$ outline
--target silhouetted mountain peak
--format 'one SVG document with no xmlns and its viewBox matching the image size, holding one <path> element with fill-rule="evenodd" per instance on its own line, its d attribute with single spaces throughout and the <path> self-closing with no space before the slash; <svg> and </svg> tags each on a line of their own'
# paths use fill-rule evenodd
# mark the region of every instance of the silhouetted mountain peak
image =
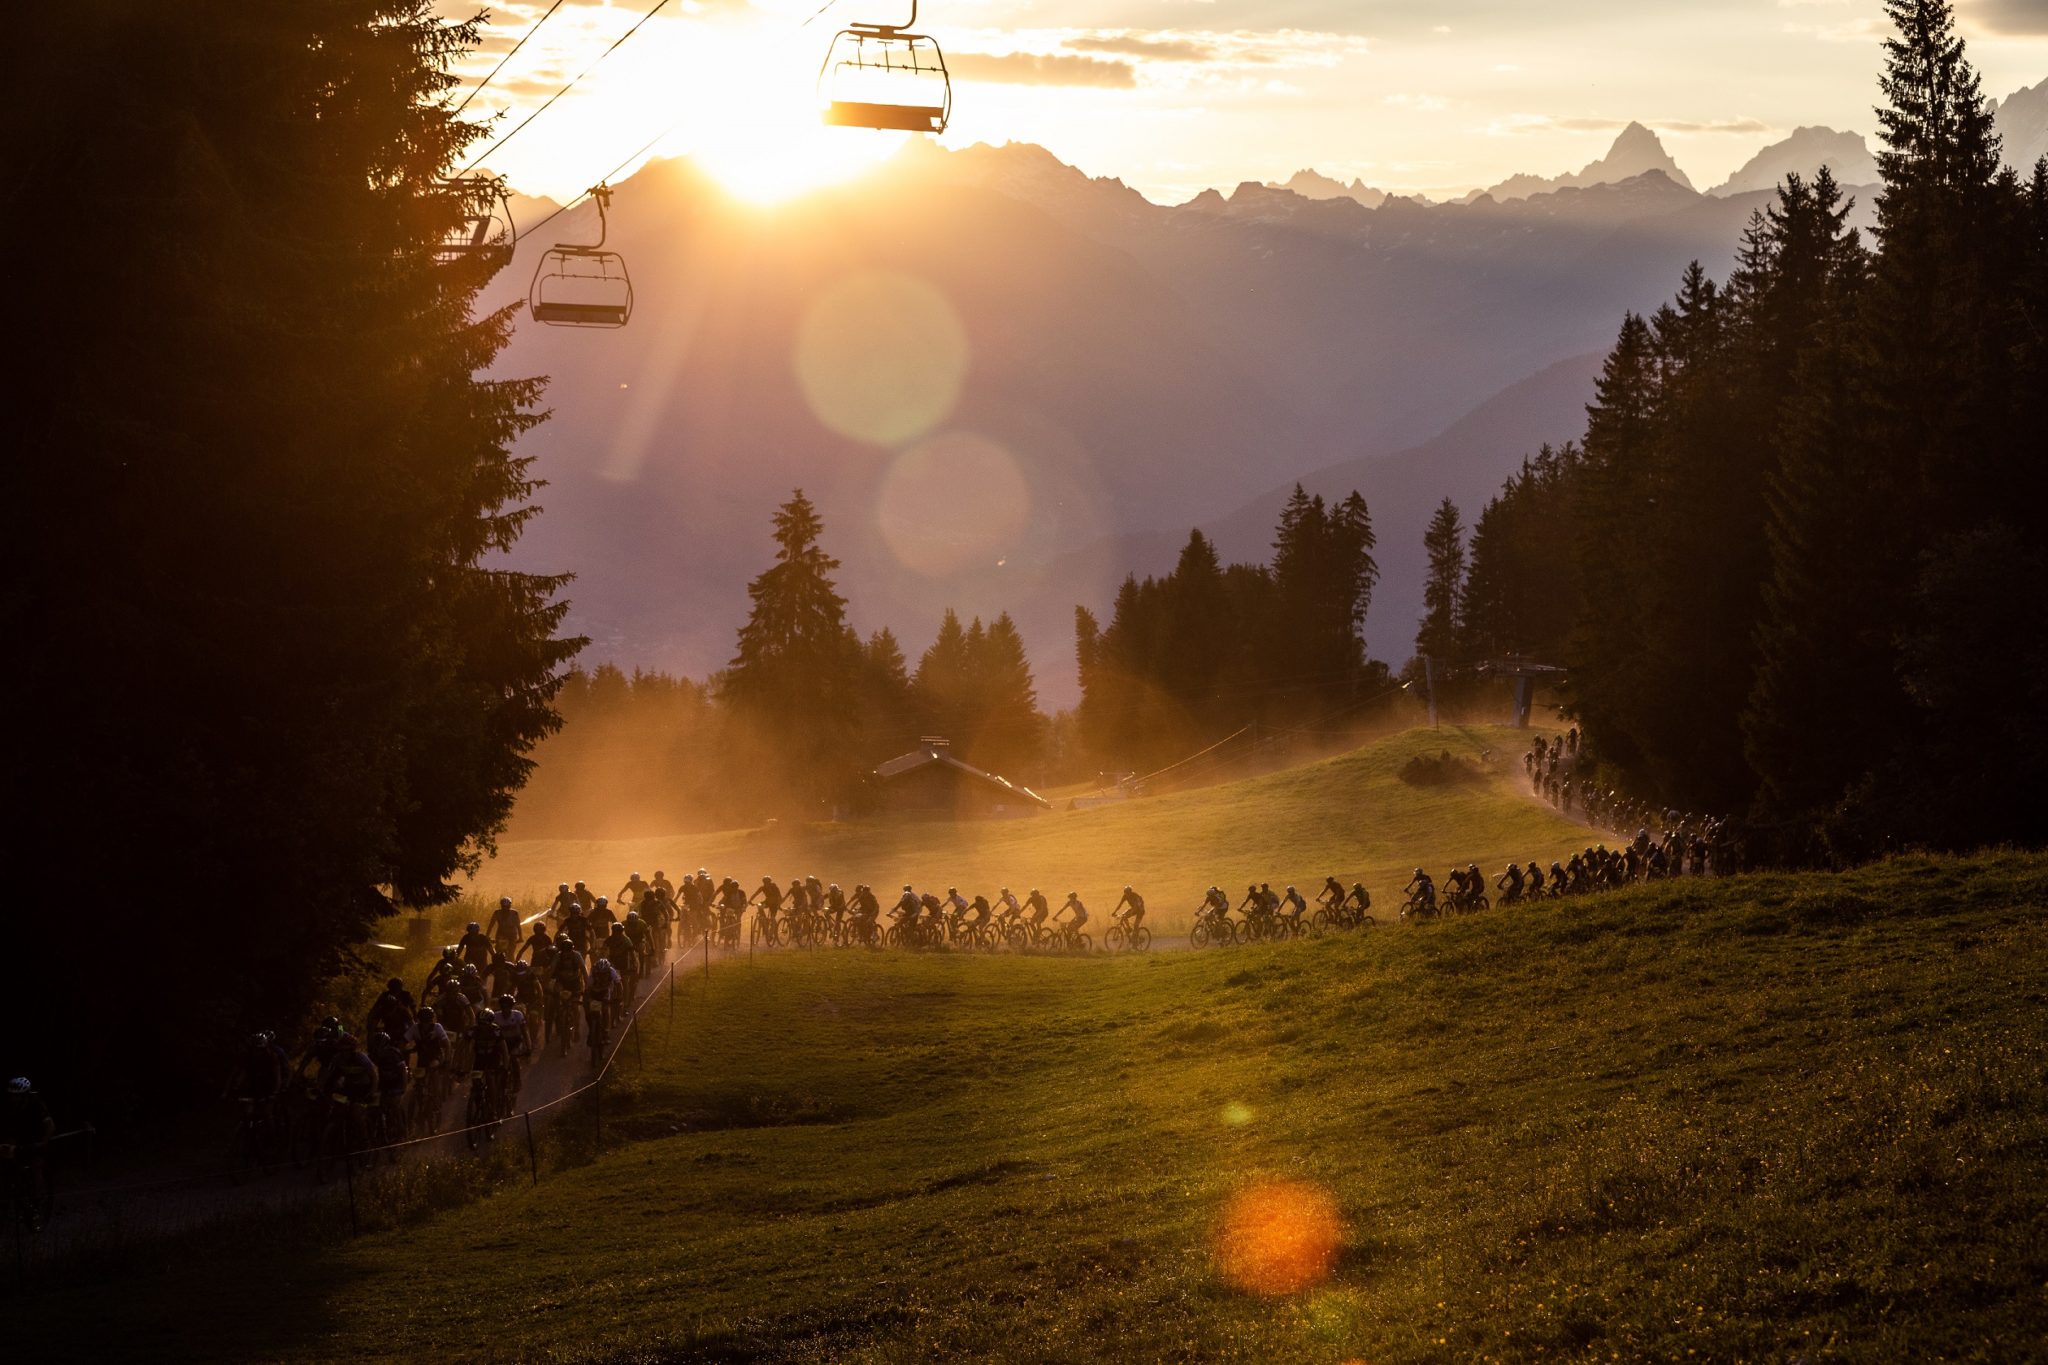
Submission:
<svg viewBox="0 0 2048 1365">
<path fill-rule="evenodd" d="M 1838 183 L 1845 185 L 1869 184 L 1878 180 L 1877 167 L 1863 136 L 1854 132 L 1815 126 L 1798 128 L 1786 139 L 1765 146 L 1722 184 L 1708 192 L 1719 197 L 1774 189 L 1787 175 L 1795 173 L 1809 180 L 1825 165 Z"/>
<path fill-rule="evenodd" d="M 1483 192 L 1496 200 L 1522 199 L 1566 189 L 1623 182 L 1654 171 L 1687 190 L 1694 189 L 1691 181 L 1667 152 L 1657 135 L 1646 126 L 1632 120 L 1621 130 L 1606 154 L 1577 172 L 1551 177 L 1517 174 Z M 1476 191 L 1466 197 L 1467 203 L 1479 199 L 1482 192 Z"/>
<path fill-rule="evenodd" d="M 1320 201 L 1344 198 L 1352 199 L 1369 208 L 1376 208 L 1389 197 L 1388 192 L 1365 185 L 1362 180 L 1355 178 L 1349 186 L 1312 168 L 1304 168 L 1296 172 L 1285 182 L 1267 182 L 1267 188 L 1288 190 L 1309 200 Z"/>
</svg>

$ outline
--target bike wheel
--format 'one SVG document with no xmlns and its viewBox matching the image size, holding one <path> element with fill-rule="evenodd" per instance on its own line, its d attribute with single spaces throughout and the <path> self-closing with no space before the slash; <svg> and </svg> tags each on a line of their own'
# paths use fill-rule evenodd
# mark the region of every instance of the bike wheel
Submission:
<svg viewBox="0 0 2048 1365">
<path fill-rule="evenodd" d="M 1152 944 L 1153 936 L 1150 929 L 1141 925 L 1132 931 L 1130 936 L 1132 949 L 1139 952 L 1148 951 Z"/>
<path fill-rule="evenodd" d="M 1209 945 L 1211 937 L 1211 931 L 1207 921 L 1197 921 L 1190 933 L 1190 942 L 1192 947 L 1199 948 Z"/>
<path fill-rule="evenodd" d="M 1113 926 L 1104 934 L 1104 951 L 1115 952 L 1122 950 L 1126 946 L 1127 936 L 1123 926 Z"/>
</svg>

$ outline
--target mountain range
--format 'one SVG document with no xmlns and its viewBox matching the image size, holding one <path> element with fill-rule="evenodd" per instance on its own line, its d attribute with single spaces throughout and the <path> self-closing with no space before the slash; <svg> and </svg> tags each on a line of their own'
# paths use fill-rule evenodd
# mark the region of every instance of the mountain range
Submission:
<svg viewBox="0 0 2048 1365">
<path fill-rule="evenodd" d="M 701 674 L 724 665 L 746 608 L 745 582 L 768 564 L 770 512 L 797 485 L 817 500 L 856 625 L 894 627 L 914 656 L 946 609 L 1017 618 L 1049 704 L 1072 700 L 1072 608 L 1105 609 L 1124 573 L 1164 571 L 1192 525 L 1209 527 L 1228 556 L 1263 558 L 1279 503 L 1296 479 L 1326 495 L 1361 488 L 1376 512 L 1383 578 L 1366 631 L 1376 657 L 1405 659 L 1419 606 L 1422 520 L 1438 497 L 1454 495 L 1471 515 L 1526 452 L 1577 434 L 1594 372 L 1626 309 L 1654 308 L 1690 259 L 1725 274 L 1742 225 L 1769 193 L 1732 183 L 1701 195 L 1657 164 L 1621 180 L 1449 204 L 1326 193 L 1247 183 L 1175 206 L 1155 205 L 1115 179 L 1089 177 L 1030 144 L 945 151 L 920 142 L 863 179 L 768 209 L 735 200 L 684 160 L 655 162 L 615 188 L 609 239 L 633 268 L 637 311 L 623 332 L 583 332 L 521 323 L 500 362 L 503 374 L 547 374 L 552 418 L 521 441 L 548 486 L 515 561 L 576 574 L 569 627 L 594 637 L 589 658 Z M 545 242 L 526 239 L 494 298 L 519 298 Z M 594 208 L 585 202 L 548 224 L 547 240 L 594 236 Z M 1628 131 L 1597 165 L 1620 170 L 1652 154 Z M 1874 188 L 1853 188 L 1866 224 Z"/>
</svg>

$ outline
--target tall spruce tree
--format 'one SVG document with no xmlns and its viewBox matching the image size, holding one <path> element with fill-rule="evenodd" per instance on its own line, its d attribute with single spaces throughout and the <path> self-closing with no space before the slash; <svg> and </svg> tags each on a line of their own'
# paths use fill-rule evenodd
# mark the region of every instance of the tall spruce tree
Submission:
<svg viewBox="0 0 2048 1365">
<path fill-rule="evenodd" d="M 1463 527 L 1459 510 L 1451 499 L 1445 497 L 1439 505 L 1424 532 L 1424 547 L 1428 562 L 1424 591 L 1425 615 L 1418 624 L 1415 646 L 1416 655 L 1430 659 L 1439 671 L 1462 662 L 1461 617 L 1465 589 L 1466 561 Z"/>
<path fill-rule="evenodd" d="M 21 270 L 9 294 L 38 337 L 10 359 L 10 449 L 0 488 L 19 523 L 6 540 L 5 628 L 33 644 L 7 672 L 9 788 L 30 797 L 13 833 L 52 865 L 150 894 L 101 898 L 101 934 L 52 938 L 52 959 L 5 995 L 0 1031 L 55 1089 L 89 1076 L 102 1114 L 118 1114 L 122 1088 L 181 1087 L 252 1026 L 294 1028 L 319 989 L 398 901 L 439 903 L 489 847 L 529 766 L 525 751 L 557 724 L 553 701 L 575 642 L 557 638 L 560 581 L 506 571 L 497 554 L 517 540 L 536 481 L 510 444 L 537 419 L 538 382 L 486 377 L 510 327 L 510 311 L 471 316 L 490 267 L 435 262 L 455 212 L 436 187 L 480 130 L 449 115 L 450 62 L 477 44 L 475 24 L 443 24 L 423 1 L 354 0 L 303 6 L 80 0 L 15 15 L 14 41 L 38 55 L 0 107 L 0 182 L 10 187 L 5 244 Z M 136 1031 L 119 1012 L 62 1010 L 45 992 L 86 980 L 106 999 L 152 999 L 152 1028 Z M 107 942 L 150 943 L 148 953 L 106 953 Z M 61 230 L 38 206 L 61 203 Z M 166 921 L 203 931 L 162 935 Z"/>
<path fill-rule="evenodd" d="M 821 548 L 822 519 L 799 488 L 774 516 L 775 562 L 749 584 L 750 614 L 739 633 L 737 651 L 721 682 L 721 696 L 773 751 L 779 778 L 770 789 L 787 802 L 810 808 L 840 796 L 862 765 L 851 744 L 856 734 L 852 705 L 859 658 L 859 641 L 845 621 L 845 603 L 831 578 L 840 563 Z"/>
</svg>

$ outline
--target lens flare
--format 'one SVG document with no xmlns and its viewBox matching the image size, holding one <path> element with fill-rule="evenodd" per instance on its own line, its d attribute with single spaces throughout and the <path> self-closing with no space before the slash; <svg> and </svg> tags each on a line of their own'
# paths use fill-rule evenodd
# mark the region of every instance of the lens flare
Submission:
<svg viewBox="0 0 2048 1365">
<path fill-rule="evenodd" d="M 1334 1266 L 1341 1230 L 1335 1204 L 1319 1187 L 1301 1182 L 1276 1180 L 1257 1183 L 1238 1192 L 1227 1206 L 1217 1235 L 1216 1258 L 1222 1276 L 1237 1288 L 1265 1296 L 1292 1295 L 1326 1281 Z"/>
<path fill-rule="evenodd" d="M 799 326 L 794 362 L 797 376 L 811 410 L 821 423 L 844 436 L 877 446 L 894 446 L 919 438 L 942 423 L 957 403 L 970 361 L 966 332 L 950 302 L 933 286 L 915 277 L 891 272 L 865 272 L 836 282 L 811 303 Z"/>
<path fill-rule="evenodd" d="M 902 452 L 893 461 L 877 496 L 876 517 L 883 538 L 903 566 L 930 577 L 948 576 L 974 564 L 985 565 L 999 560 L 1023 532 L 1029 517 L 1030 492 L 1013 456 L 997 443 L 968 431 L 943 432 Z"/>
</svg>

